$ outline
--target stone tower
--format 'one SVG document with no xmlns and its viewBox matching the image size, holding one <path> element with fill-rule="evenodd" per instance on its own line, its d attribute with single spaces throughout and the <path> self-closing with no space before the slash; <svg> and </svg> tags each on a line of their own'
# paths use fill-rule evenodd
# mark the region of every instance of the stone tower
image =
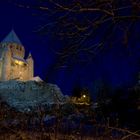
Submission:
<svg viewBox="0 0 140 140">
<path fill-rule="evenodd" d="M 34 67 L 33 69 L 34 65 L 34 61 L 30 52 L 29 55 L 26 60 L 29 66 L 28 73 L 29 73 L 29 77 L 33 77 L 34 75 Z"/>
<path fill-rule="evenodd" d="M 22 80 L 24 81 L 32 79 L 34 74 L 34 62 L 32 57 L 30 53 L 27 59 L 23 58 L 25 57 L 25 49 L 21 42 L 14 31 L 13 29 L 0 44 L 0 80 L 2 81 L 14 79 L 18 80 Z"/>
</svg>

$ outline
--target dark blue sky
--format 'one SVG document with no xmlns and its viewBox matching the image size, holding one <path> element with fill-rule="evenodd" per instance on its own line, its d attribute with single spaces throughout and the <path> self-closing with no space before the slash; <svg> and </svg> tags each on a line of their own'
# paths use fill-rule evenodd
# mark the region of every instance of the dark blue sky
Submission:
<svg viewBox="0 0 140 140">
<path fill-rule="evenodd" d="M 65 94 L 70 94 L 74 86 L 79 85 L 83 87 L 87 87 L 92 90 L 96 82 L 102 80 L 114 87 L 123 86 L 127 86 L 126 85 L 130 86 L 136 83 L 137 76 L 140 69 L 140 52 L 139 48 L 140 44 L 135 41 L 136 37 L 140 39 L 140 29 L 137 27 L 132 36 L 134 38 L 129 42 L 129 46 L 127 48 L 119 43 L 103 52 L 102 52 L 96 56 L 92 63 L 90 63 L 87 65 L 80 65 L 74 66 L 70 69 L 66 69 L 52 70 L 53 65 L 56 63 L 56 57 L 54 53 L 50 49 L 50 45 L 61 47 L 61 43 L 56 38 L 52 38 L 48 36 L 43 37 L 33 32 L 36 28 L 40 21 L 36 17 L 32 16 L 33 11 L 29 9 L 19 8 L 13 5 L 0 1 L 0 40 L 2 40 L 10 31 L 13 28 L 28 52 L 31 51 L 32 54 L 35 61 L 35 75 L 39 75 L 43 79 L 47 78 L 48 82 L 54 83 L 59 85 L 59 86 Z M 119 38 L 120 34 L 115 37 Z"/>
</svg>

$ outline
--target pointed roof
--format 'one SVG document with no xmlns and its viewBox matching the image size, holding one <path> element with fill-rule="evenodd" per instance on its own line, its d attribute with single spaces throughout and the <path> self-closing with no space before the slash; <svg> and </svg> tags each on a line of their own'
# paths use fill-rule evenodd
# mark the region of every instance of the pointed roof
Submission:
<svg viewBox="0 0 140 140">
<path fill-rule="evenodd" d="M 16 43 L 22 45 L 21 41 L 19 39 L 14 30 L 13 30 L 4 38 L 4 40 L 0 42 L 2 43 Z"/>
<path fill-rule="evenodd" d="M 32 56 L 31 52 L 30 52 L 27 58 L 31 58 Z"/>
</svg>

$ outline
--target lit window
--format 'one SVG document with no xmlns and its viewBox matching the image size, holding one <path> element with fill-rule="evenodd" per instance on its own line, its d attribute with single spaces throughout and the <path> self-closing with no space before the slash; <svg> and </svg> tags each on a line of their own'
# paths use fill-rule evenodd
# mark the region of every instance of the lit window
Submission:
<svg viewBox="0 0 140 140">
<path fill-rule="evenodd" d="M 24 62 L 17 60 L 15 60 L 15 64 L 20 65 L 22 65 L 23 67 L 24 63 Z"/>
</svg>

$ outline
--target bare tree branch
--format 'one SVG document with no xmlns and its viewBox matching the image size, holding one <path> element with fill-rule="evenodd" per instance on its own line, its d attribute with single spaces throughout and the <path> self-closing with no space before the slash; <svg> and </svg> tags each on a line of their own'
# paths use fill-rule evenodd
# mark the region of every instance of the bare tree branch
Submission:
<svg viewBox="0 0 140 140">
<path fill-rule="evenodd" d="M 35 31 L 36 32 L 43 35 L 50 34 L 58 38 L 63 42 L 64 48 L 62 48 L 58 51 L 54 48 L 52 48 L 53 52 L 58 55 L 61 61 L 67 61 L 72 58 L 79 59 L 81 54 L 85 53 L 85 60 L 89 61 L 89 57 L 94 57 L 103 50 L 107 48 L 106 44 L 110 44 L 111 40 L 111 37 L 115 34 L 117 30 L 123 31 L 122 43 L 127 47 L 129 39 L 130 30 L 129 25 L 133 26 L 135 21 L 140 21 L 140 2 L 132 0 L 94 0 L 96 1 L 90 0 L 79 0 L 77 1 L 73 0 L 69 1 L 55 0 L 47 0 L 49 1 L 42 0 L 38 0 L 36 4 L 23 4 L 15 1 L 15 4 L 21 7 L 34 9 L 42 11 L 39 17 L 45 21 L 39 25 Z M 122 29 L 121 25 L 125 25 L 127 28 Z M 113 45 L 118 41 L 114 40 Z"/>
</svg>

